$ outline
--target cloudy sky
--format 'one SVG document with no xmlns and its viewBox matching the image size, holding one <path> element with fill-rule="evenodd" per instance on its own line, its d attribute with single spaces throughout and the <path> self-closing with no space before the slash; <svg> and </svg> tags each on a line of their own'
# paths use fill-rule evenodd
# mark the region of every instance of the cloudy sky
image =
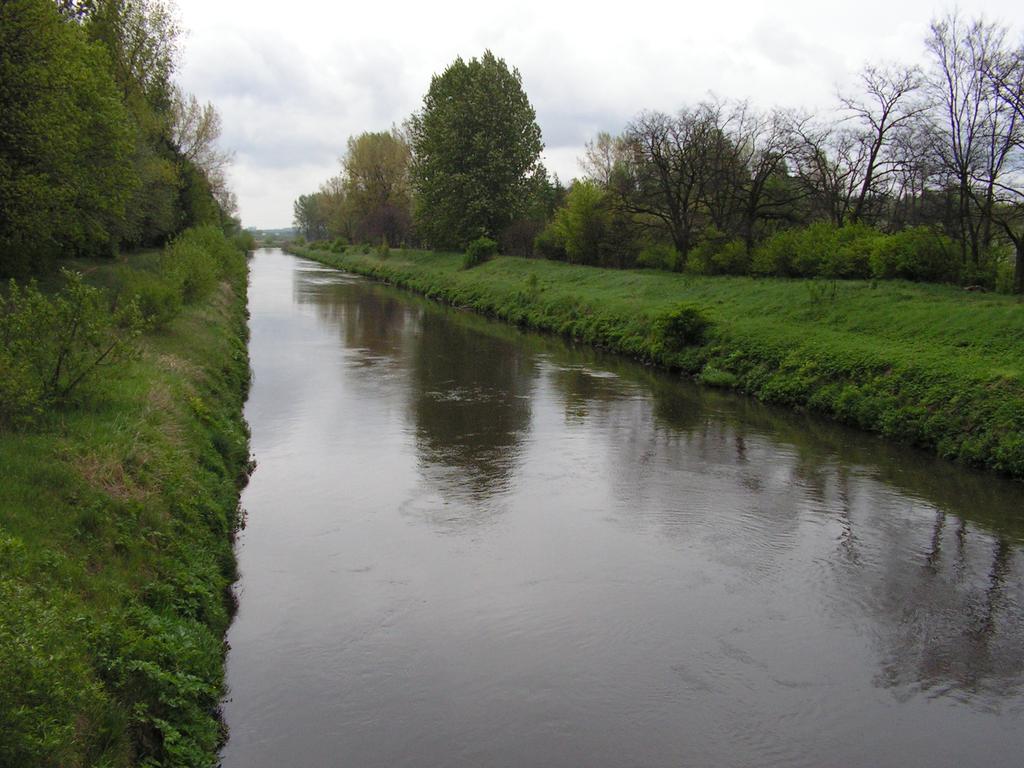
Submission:
<svg viewBox="0 0 1024 768">
<path fill-rule="evenodd" d="M 836 4 L 814 0 L 610 3 L 518 0 L 493 9 L 483 2 L 324 2 L 320 0 L 250 1 L 243 4 L 197 0 L 176 0 L 186 34 L 179 80 L 184 88 L 216 106 L 224 121 L 223 145 L 236 153 L 231 177 L 245 226 L 278 227 L 291 225 L 293 200 L 335 174 L 348 136 L 389 128 L 417 109 L 434 73 L 440 73 L 455 57 L 474 58 L 488 48 L 519 70 L 544 135 L 546 165 L 565 181 L 578 174 L 577 160 L 585 143 L 599 130 L 619 131 L 640 109 L 674 110 L 710 95 L 747 99 L 759 106 L 826 108 L 866 61 L 923 61 L 928 21 L 954 6 L 921 0 L 863 0 Z M 958 4 L 963 15 L 1013 22 L 1019 0 L 964 0 Z"/>
</svg>

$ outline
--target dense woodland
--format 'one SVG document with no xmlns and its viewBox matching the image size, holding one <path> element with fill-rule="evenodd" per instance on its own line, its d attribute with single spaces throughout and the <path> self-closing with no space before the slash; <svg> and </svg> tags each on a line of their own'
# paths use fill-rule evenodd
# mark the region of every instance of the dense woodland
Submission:
<svg viewBox="0 0 1024 768">
<path fill-rule="evenodd" d="M 647 267 L 699 273 L 842 278 L 904 278 L 1024 292 L 1024 45 L 1013 41 L 1008 27 L 982 19 L 968 20 L 954 13 L 933 21 L 925 33 L 926 68 L 892 63 L 864 65 L 855 90 L 840 95 L 833 111 L 823 115 L 784 109 L 761 110 L 746 102 L 717 98 L 684 107 L 674 114 L 649 111 L 638 114 L 620 134 L 600 133 L 589 143 L 580 164 L 585 174 L 565 188 L 540 164 L 541 136 L 518 73 L 488 52 L 479 60 L 457 60 L 431 83 L 421 108 L 402 128 L 350 138 L 339 175 L 295 201 L 294 222 L 305 238 L 334 243 L 410 244 L 442 249 L 463 248 L 479 237 L 493 240 L 503 253 L 622 268 Z"/>
<path fill-rule="evenodd" d="M 0 276 L 47 273 L 60 258 L 109 256 L 121 249 L 161 246 L 192 225 L 213 224 L 237 229 L 234 200 L 226 185 L 225 171 L 230 155 L 217 147 L 221 119 L 214 108 L 181 91 L 173 81 L 182 33 L 171 6 L 159 0 L 23 0 L 5 0 L 0 5 L 0 197 Z"/>
</svg>

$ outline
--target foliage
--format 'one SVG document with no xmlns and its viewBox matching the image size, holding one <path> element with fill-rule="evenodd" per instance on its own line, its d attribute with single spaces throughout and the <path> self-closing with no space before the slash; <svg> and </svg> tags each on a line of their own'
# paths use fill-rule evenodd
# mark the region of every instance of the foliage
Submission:
<svg viewBox="0 0 1024 768">
<path fill-rule="evenodd" d="M 926 227 L 916 227 L 903 230 L 887 237 L 878 239 L 871 253 L 872 273 L 879 278 L 900 278 L 919 281 L 936 282 L 955 282 L 960 275 L 952 241 L 947 237 Z"/>
<path fill-rule="evenodd" d="M 481 235 L 496 237 L 513 221 L 525 214 L 532 200 L 535 179 L 540 170 L 541 134 L 517 69 L 510 71 L 505 62 L 488 51 L 479 59 L 456 59 L 442 74 L 434 76 L 420 111 L 409 120 L 409 132 L 413 153 L 411 176 L 415 197 L 414 217 L 419 235 L 436 247 L 461 247 Z"/>
<path fill-rule="evenodd" d="M 498 245 L 496 241 L 486 237 L 481 237 L 472 241 L 467 245 L 464 256 L 463 265 L 463 269 L 469 269 L 479 265 L 488 259 L 497 254 Z"/>
<path fill-rule="evenodd" d="M 346 219 L 347 234 L 355 240 L 378 241 L 385 237 L 390 243 L 402 243 L 409 237 L 411 226 L 411 193 L 409 183 L 410 146 L 401 133 L 394 129 L 390 132 L 363 133 L 348 140 L 346 155 L 342 158 L 343 173 L 341 184 L 342 193 L 333 204 L 342 207 L 338 214 Z M 328 234 L 334 234 L 338 231 L 328 220 Z"/>
<path fill-rule="evenodd" d="M 10 422 L 23 420 L 50 403 L 65 401 L 81 384 L 101 370 L 124 360 L 133 350 L 133 341 L 142 326 L 136 303 L 129 303 L 112 312 L 107 297 L 99 290 L 84 283 L 80 273 L 63 270 L 62 275 L 64 284 L 60 291 L 50 296 L 44 295 L 33 282 L 21 287 L 12 281 L 0 305 L 0 355 L 12 377 L 25 387 L 25 394 L 10 402 L 0 403 L 0 419 Z"/>
<path fill-rule="evenodd" d="M 637 258 L 636 266 L 643 268 L 654 269 L 666 271 L 675 271 L 679 269 L 681 260 L 678 251 L 671 245 L 663 243 L 656 243 L 647 246 L 641 250 Z"/>
<path fill-rule="evenodd" d="M 697 346 L 703 343 L 711 326 L 711 322 L 702 308 L 692 305 L 684 304 L 673 308 L 657 319 L 656 324 L 664 348 L 671 352 L 677 352 L 687 347 Z"/>
<path fill-rule="evenodd" d="M 184 310 L 163 332 L 139 337 L 140 351 L 92 391 L 84 406 L 41 415 L 33 432 L 0 432 L 0 464 L 4 469 L 0 500 L 0 764 L 15 766 L 214 766 L 222 733 L 216 707 L 223 693 L 223 638 L 232 608 L 226 592 L 236 574 L 231 539 L 237 520 L 238 484 L 247 467 L 247 439 L 241 412 L 249 377 L 245 343 L 245 279 Z M 124 274 L 137 268 L 159 278 L 148 256 L 117 265 L 90 265 L 89 280 L 110 287 L 123 301 L 123 288 L 135 283 Z"/>
<path fill-rule="evenodd" d="M 749 273 L 750 259 L 745 241 L 737 239 L 730 239 L 712 226 L 705 234 L 701 241 L 687 254 L 686 269 L 690 273 L 709 275 L 731 274 L 736 275 Z"/>
<path fill-rule="evenodd" d="M 108 255 L 117 245 L 126 204 L 140 182 L 130 159 L 134 143 L 127 113 L 107 67 L 102 47 L 88 42 L 80 26 L 64 22 L 53 3 L 46 0 L 13 0 L 0 4 L 0 156 L 0 275 L 22 275 L 50 270 L 58 256 L 75 254 Z"/>
<path fill-rule="evenodd" d="M 187 304 L 195 303 L 206 298 L 220 280 L 225 279 L 236 280 L 246 273 L 245 255 L 229 241 L 216 226 L 191 228 L 174 240 L 164 251 L 161 263 L 161 273 L 176 286 L 180 292 L 182 301 Z"/>
</svg>

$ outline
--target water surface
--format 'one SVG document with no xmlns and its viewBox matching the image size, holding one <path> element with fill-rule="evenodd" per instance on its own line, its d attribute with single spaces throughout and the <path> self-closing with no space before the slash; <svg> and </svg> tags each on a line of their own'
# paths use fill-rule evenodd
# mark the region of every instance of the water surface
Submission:
<svg viewBox="0 0 1024 768">
<path fill-rule="evenodd" d="M 240 538 L 240 611 L 230 632 L 227 768 L 295 766 L 483 766 L 620 768 L 630 766 L 920 766 L 1018 765 L 1024 752 L 1024 527 L 1022 488 L 844 428 L 696 387 L 621 359 L 518 331 L 272 250 L 261 250 L 253 259 L 250 298 L 254 384 L 247 410 L 258 467 L 243 497 L 249 524 Z"/>
</svg>

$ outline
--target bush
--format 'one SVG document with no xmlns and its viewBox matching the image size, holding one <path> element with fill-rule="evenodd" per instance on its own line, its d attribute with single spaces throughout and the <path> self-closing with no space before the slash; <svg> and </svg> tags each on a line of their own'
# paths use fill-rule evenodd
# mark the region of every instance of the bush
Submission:
<svg viewBox="0 0 1024 768">
<path fill-rule="evenodd" d="M 701 308 L 684 304 L 677 307 L 663 315 L 656 323 L 664 348 L 670 351 L 679 351 L 687 347 L 698 346 L 704 342 L 711 323 Z"/>
<path fill-rule="evenodd" d="M 668 271 L 675 271 L 679 269 L 681 260 L 679 253 L 673 246 L 668 244 L 660 243 L 649 245 L 641 250 L 637 257 L 636 263 L 638 267 Z"/>
<path fill-rule="evenodd" d="M 336 237 L 331 243 L 329 247 L 330 251 L 337 254 L 343 253 L 347 245 L 347 241 L 341 237 Z"/>
<path fill-rule="evenodd" d="M 237 249 L 245 253 L 255 250 L 256 245 L 256 241 L 253 233 L 247 230 L 243 230 L 232 237 L 232 243 Z"/>
<path fill-rule="evenodd" d="M 382 237 L 381 241 L 374 249 L 376 257 L 382 260 L 389 258 L 390 254 L 390 248 L 386 237 Z"/>
<path fill-rule="evenodd" d="M 704 234 L 697 246 L 688 252 L 686 262 L 686 270 L 695 274 L 712 275 L 731 274 L 736 275 L 750 273 L 750 259 L 744 241 L 736 239 L 732 240 L 712 225 Z"/>
<path fill-rule="evenodd" d="M 493 239 L 483 236 L 471 241 L 467 246 L 463 260 L 463 269 L 469 269 L 482 263 L 497 253 L 497 243 Z"/>
<path fill-rule="evenodd" d="M 155 274 L 136 270 L 127 270 L 122 279 L 120 290 L 123 295 L 136 301 L 143 320 L 149 326 L 155 328 L 163 328 L 173 320 L 180 311 L 182 304 L 182 294 L 173 281 Z"/>
<path fill-rule="evenodd" d="M 186 230 L 165 249 L 161 257 L 160 272 L 179 288 L 183 301 L 187 304 L 194 303 L 206 297 L 221 279 L 243 280 L 246 273 L 245 254 L 239 250 L 228 240 L 220 229 L 214 226 L 204 226 Z"/>
<path fill-rule="evenodd" d="M 913 227 L 878 239 L 873 248 L 870 258 L 873 276 L 880 278 L 899 278 L 916 281 L 939 282 L 956 282 L 960 276 L 955 246 L 950 238 L 926 227 Z"/>
<path fill-rule="evenodd" d="M 848 224 L 836 230 L 834 248 L 824 257 L 822 276 L 834 278 L 851 279 L 866 279 L 872 276 L 870 257 L 879 240 L 886 236 L 872 227 L 862 224 Z"/>
<path fill-rule="evenodd" d="M 774 234 L 765 241 L 755 250 L 751 264 L 751 272 L 755 275 L 785 277 L 789 277 L 795 274 L 793 264 L 793 255 L 797 249 L 797 241 L 799 237 L 799 230 L 789 229 Z"/>
<path fill-rule="evenodd" d="M 553 260 L 568 261 L 568 256 L 566 252 L 564 239 L 553 221 L 547 225 L 535 238 L 533 247 L 536 254 L 544 258 Z"/>
<path fill-rule="evenodd" d="M 0 387 L 0 420 L 9 425 L 28 424 L 48 403 L 66 400 L 80 385 L 99 371 L 124 359 L 134 350 L 134 341 L 141 329 L 142 320 L 136 304 L 131 301 L 113 312 L 104 292 L 85 284 L 80 273 L 62 270 L 63 286 L 53 297 L 42 294 L 33 282 L 21 288 L 12 280 L 7 293 L 0 301 L 0 368 L 5 382 Z"/>
</svg>

